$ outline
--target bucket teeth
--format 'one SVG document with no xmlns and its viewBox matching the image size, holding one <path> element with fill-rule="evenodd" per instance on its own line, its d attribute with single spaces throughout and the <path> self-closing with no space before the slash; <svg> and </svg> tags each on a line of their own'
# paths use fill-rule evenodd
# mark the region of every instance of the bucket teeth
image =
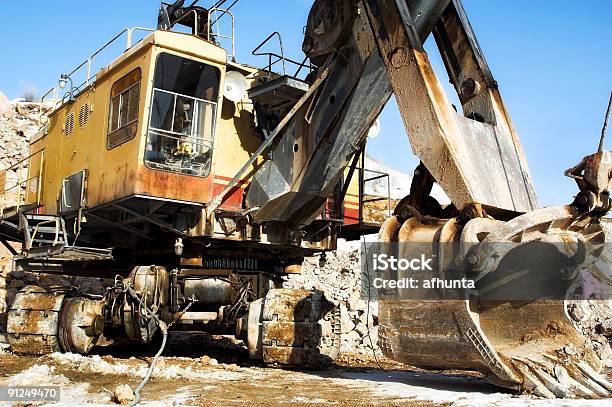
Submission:
<svg viewBox="0 0 612 407">
<path fill-rule="evenodd" d="M 524 389 L 539 397 L 552 398 L 603 398 L 612 396 L 610 391 L 611 385 L 604 377 L 597 373 L 584 362 L 571 361 L 565 366 L 558 364 L 551 365 L 549 366 L 533 360 L 520 358 L 522 359 L 512 359 L 513 366 L 522 374 Z"/>
<path fill-rule="evenodd" d="M 582 386 L 581 388 L 586 390 L 591 398 L 595 398 L 608 397 L 611 395 L 609 391 L 598 383 L 590 374 L 585 374 L 582 369 L 578 368 L 577 363 L 573 363 L 571 371 L 572 371 L 571 376 L 574 380 Z"/>
<path fill-rule="evenodd" d="M 556 397 L 555 393 L 550 390 L 540 379 L 538 375 L 534 374 L 528 365 L 518 361 L 515 361 L 514 366 L 520 371 L 523 376 L 523 383 L 524 389 L 530 392 L 539 397 L 551 399 L 557 398 Z"/>
<path fill-rule="evenodd" d="M 600 386 L 609 392 L 608 395 L 612 392 L 612 384 L 604 377 L 600 374 L 596 372 L 587 364 L 583 362 L 580 362 L 575 365 L 582 371 L 582 373 L 595 382 Z"/>
<path fill-rule="evenodd" d="M 533 371 L 539 376 L 540 382 L 544 384 L 556 397 L 563 398 L 567 397 L 568 395 L 567 389 L 562 386 L 558 381 L 545 370 L 542 368 L 538 368 Z"/>
</svg>

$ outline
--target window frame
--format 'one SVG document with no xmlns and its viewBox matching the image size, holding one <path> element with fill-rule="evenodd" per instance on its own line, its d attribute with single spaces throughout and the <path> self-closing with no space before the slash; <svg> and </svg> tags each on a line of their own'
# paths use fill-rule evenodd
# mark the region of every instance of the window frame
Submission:
<svg viewBox="0 0 612 407">
<path fill-rule="evenodd" d="M 139 66 L 115 81 L 111 87 L 109 102 L 107 125 L 106 145 L 107 150 L 111 150 L 122 145 L 135 138 L 138 132 L 138 127 L 140 111 L 140 107 L 142 96 L 142 71 Z M 138 88 L 136 103 L 136 114 L 134 119 L 129 120 L 130 96 L 131 90 L 136 87 Z M 138 80 L 124 89 L 123 89 L 113 97 L 114 89 L 120 82 L 137 73 Z M 118 111 L 116 118 L 118 127 L 112 130 L 113 108 L 113 103 L 119 97 Z M 124 100 L 127 100 L 126 111 L 126 117 L 127 123 L 121 125 L 122 112 L 124 105 Z M 112 143 L 112 136 L 121 132 L 128 133 L 127 137 L 122 137 L 116 142 Z"/>
<path fill-rule="evenodd" d="M 177 92 L 155 87 L 155 77 L 151 79 L 150 100 L 151 106 L 149 109 L 149 114 L 145 138 L 145 145 L 148 143 L 151 136 L 151 131 L 158 133 L 157 136 L 175 138 L 181 135 L 180 133 L 152 127 L 153 105 L 156 91 L 172 95 L 176 98 L 178 96 L 199 101 L 212 106 L 213 110 L 210 141 L 210 162 L 203 175 L 191 174 L 179 171 L 175 171 L 152 166 L 150 160 L 147 160 L 146 147 L 143 156 L 144 165 L 147 169 L 182 176 L 187 176 L 199 178 L 208 178 L 212 171 L 212 165 L 216 142 L 218 119 L 219 100 L 221 96 L 223 74 L 223 70 L 218 66 L 209 61 L 197 59 L 184 55 L 164 51 L 157 54 L 155 58 L 155 64 L 152 70 L 155 75 L 157 64 L 161 56 L 165 54 L 193 61 L 214 69 L 218 72 L 219 78 L 216 91 L 216 100 L 209 100 L 187 95 Z M 199 140 L 202 145 L 208 144 L 208 141 L 203 134 Z M 183 135 L 190 139 L 194 139 L 198 140 L 198 136 L 194 136 L 193 129 L 190 135 Z M 173 111 L 173 118 L 176 112 L 176 104 L 174 104 Z M 161 134 L 166 132 L 167 135 Z"/>
</svg>

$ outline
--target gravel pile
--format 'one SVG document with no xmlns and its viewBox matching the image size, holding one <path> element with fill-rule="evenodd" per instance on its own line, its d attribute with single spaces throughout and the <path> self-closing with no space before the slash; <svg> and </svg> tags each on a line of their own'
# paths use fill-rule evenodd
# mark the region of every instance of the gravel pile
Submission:
<svg viewBox="0 0 612 407">
<path fill-rule="evenodd" d="M 319 256 L 308 258 L 304 261 L 301 274 L 289 276 L 285 284 L 285 288 L 304 289 L 315 289 L 324 292 L 328 299 L 340 305 L 342 338 L 341 351 L 345 352 L 369 354 L 380 351 L 377 345 L 378 335 L 378 303 L 375 296 L 375 290 L 371 293 L 374 298 L 370 298 L 367 276 L 362 273 L 361 266 L 360 242 L 346 242 L 339 239 L 338 250 L 329 253 L 323 257 Z"/>
</svg>

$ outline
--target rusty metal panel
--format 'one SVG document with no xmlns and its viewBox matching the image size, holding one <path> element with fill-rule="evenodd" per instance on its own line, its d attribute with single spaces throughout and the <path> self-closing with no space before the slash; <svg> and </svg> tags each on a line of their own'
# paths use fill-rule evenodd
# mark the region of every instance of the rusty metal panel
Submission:
<svg viewBox="0 0 612 407">
<path fill-rule="evenodd" d="M 30 287 L 17 294 L 7 318 L 7 329 L 9 342 L 13 350 L 19 353 L 24 352 L 40 355 L 58 351 L 60 347 L 57 336 L 58 330 L 59 316 L 64 297 L 62 294 L 54 295 L 35 287 Z"/>
<path fill-rule="evenodd" d="M 263 321 L 286 321 L 309 322 L 318 321 L 321 317 L 321 310 L 322 304 L 325 300 L 322 293 L 308 290 L 297 290 L 277 289 L 266 297 L 264 310 L 262 316 Z"/>
<path fill-rule="evenodd" d="M 141 166 L 139 171 L 135 189 L 137 194 L 147 195 L 155 197 L 200 203 L 206 203 L 211 199 L 213 187 L 213 175 L 203 178 L 184 175 L 173 173 L 151 170 Z"/>
<path fill-rule="evenodd" d="M 438 41 L 451 78 L 455 78 L 466 117 L 456 112 L 450 103 L 420 43 L 415 43 L 398 4 L 413 6 L 417 2 L 394 0 L 367 0 L 365 4 L 380 52 L 383 57 L 414 152 L 422 161 L 456 206 L 461 208 L 470 203 L 476 203 L 507 210 L 523 212 L 537 208 L 537 200 L 523 151 L 498 91 L 464 14 L 456 9 L 458 2 L 452 2 L 435 31 L 447 34 L 447 42 Z M 451 12 L 462 16 L 452 19 L 446 15 Z M 409 7 L 404 13 L 415 12 L 414 7 Z"/>
</svg>

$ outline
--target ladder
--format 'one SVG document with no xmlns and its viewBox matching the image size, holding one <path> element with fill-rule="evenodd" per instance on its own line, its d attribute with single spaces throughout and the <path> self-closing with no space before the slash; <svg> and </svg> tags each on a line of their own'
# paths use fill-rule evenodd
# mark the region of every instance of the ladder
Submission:
<svg viewBox="0 0 612 407">
<path fill-rule="evenodd" d="M 69 245 L 66 231 L 65 222 L 62 217 L 55 215 L 25 214 L 21 213 L 19 219 L 19 229 L 24 233 L 24 246 L 25 250 L 29 250 L 35 247 L 55 246 L 60 245 L 67 246 Z"/>
</svg>

